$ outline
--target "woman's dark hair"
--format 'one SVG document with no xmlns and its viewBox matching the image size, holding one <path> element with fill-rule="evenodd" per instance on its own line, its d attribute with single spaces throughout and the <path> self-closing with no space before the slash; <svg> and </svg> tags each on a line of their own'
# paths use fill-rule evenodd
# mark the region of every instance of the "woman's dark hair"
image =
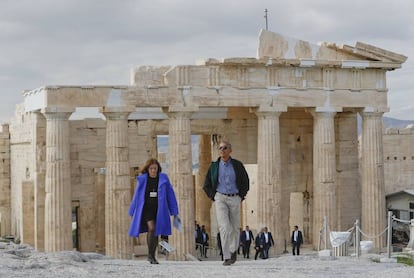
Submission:
<svg viewBox="0 0 414 278">
<path fill-rule="evenodd" d="M 159 174 L 162 170 L 161 166 L 157 159 L 153 158 L 152 158 L 148 160 L 147 160 L 141 171 L 142 174 L 147 173 L 148 173 L 148 168 L 151 166 L 149 165 L 157 164 L 158 168 L 158 170 L 157 174 Z"/>
</svg>

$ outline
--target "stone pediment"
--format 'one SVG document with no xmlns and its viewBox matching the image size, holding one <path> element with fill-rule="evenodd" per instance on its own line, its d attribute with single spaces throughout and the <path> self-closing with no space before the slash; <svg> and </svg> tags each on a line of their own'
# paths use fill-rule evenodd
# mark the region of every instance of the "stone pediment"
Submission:
<svg viewBox="0 0 414 278">
<path fill-rule="evenodd" d="M 259 37 L 259 44 L 257 56 L 258 59 L 272 58 L 273 59 L 297 59 L 338 61 L 349 60 L 375 61 L 397 63 L 401 64 L 405 62 L 408 57 L 384 49 L 361 42 L 357 42 L 355 46 L 343 45 L 337 45 L 333 43 L 329 43 L 313 44 L 309 42 L 265 30 L 261 30 Z"/>
</svg>

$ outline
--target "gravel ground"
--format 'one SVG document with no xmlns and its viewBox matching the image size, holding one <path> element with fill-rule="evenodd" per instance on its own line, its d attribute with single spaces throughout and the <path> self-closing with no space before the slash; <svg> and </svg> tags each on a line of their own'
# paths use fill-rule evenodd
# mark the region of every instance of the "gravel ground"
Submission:
<svg viewBox="0 0 414 278">
<path fill-rule="evenodd" d="M 414 277 L 414 268 L 393 262 L 375 262 L 386 256 L 367 254 L 359 258 L 349 256 L 345 257 L 326 257 L 318 256 L 317 252 L 307 252 L 300 256 L 294 256 L 287 254 L 266 260 L 248 260 L 239 257 L 237 262 L 231 266 L 223 266 L 219 258 L 212 257 L 204 261 L 167 261 L 160 256 L 160 265 L 152 265 L 143 258 L 130 260 L 117 260 L 95 253 L 82 253 L 75 251 L 69 251 L 53 253 L 38 252 L 29 246 L 10 243 L 0 243 L 0 277 L 80 277 L 185 277 L 296 277 L 377 277 Z"/>
</svg>

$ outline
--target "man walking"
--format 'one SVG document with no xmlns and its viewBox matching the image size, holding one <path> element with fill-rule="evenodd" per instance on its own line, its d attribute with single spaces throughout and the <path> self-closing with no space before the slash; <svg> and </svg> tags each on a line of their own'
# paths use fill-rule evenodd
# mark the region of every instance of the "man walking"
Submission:
<svg viewBox="0 0 414 278">
<path fill-rule="evenodd" d="M 249 226 L 246 226 L 244 231 L 242 233 L 241 238 L 241 242 L 243 250 L 243 257 L 245 258 L 249 258 L 250 252 L 250 247 L 253 239 L 254 239 L 252 231 L 249 228 Z"/>
<path fill-rule="evenodd" d="M 302 233 L 299 229 L 298 231 L 298 226 L 296 225 L 295 224 L 294 229 L 292 232 L 291 242 L 292 244 L 292 252 L 294 256 L 295 254 L 295 250 L 296 248 L 296 253 L 299 257 L 300 251 L 300 245 L 303 244 L 303 240 Z"/>
<path fill-rule="evenodd" d="M 263 259 L 268 259 L 269 257 L 269 250 L 273 245 L 274 247 L 274 242 L 271 231 L 269 232 L 267 227 L 263 227 L 263 232 L 261 236 L 261 243 L 263 246 Z"/>
<path fill-rule="evenodd" d="M 224 261 L 223 265 L 227 266 L 234 264 L 237 259 L 237 250 L 239 245 L 240 211 L 241 202 L 245 197 L 249 189 L 249 178 L 244 166 L 241 162 L 231 157 L 232 147 L 229 141 L 221 141 L 218 148 L 220 156 L 216 161 L 212 162 L 206 176 L 203 188 L 209 198 L 213 200 L 215 205 L 223 252 Z"/>
</svg>

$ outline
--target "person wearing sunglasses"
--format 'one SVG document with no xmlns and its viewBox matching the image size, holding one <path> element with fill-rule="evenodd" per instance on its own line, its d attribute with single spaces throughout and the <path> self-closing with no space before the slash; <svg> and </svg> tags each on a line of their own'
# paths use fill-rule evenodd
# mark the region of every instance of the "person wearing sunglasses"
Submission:
<svg viewBox="0 0 414 278">
<path fill-rule="evenodd" d="M 214 201 L 219 229 L 224 261 L 223 265 L 228 266 L 234 264 L 237 259 L 237 250 L 239 246 L 240 212 L 241 201 L 244 200 L 249 188 L 249 178 L 246 170 L 242 162 L 231 157 L 232 147 L 229 141 L 222 141 L 219 145 L 218 150 L 220 156 L 216 161 L 212 162 L 206 176 L 203 188 L 208 197 Z"/>
</svg>

